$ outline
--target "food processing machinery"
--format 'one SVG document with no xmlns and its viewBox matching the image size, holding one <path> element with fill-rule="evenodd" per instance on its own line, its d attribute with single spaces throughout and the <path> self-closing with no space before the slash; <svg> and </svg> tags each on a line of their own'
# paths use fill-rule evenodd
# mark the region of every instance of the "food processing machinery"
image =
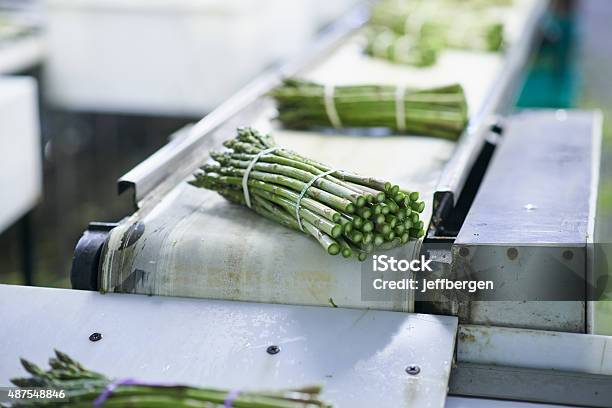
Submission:
<svg viewBox="0 0 612 408">
<path fill-rule="evenodd" d="M 341 407 L 372 407 L 513 406 L 498 399 L 599 407 L 612 407 L 612 338 L 604 335 L 605 307 L 598 301 L 606 291 L 607 271 L 602 245 L 595 241 L 602 121 L 600 113 L 559 110 L 513 112 L 512 106 L 531 53 L 539 41 L 538 22 L 547 11 L 548 1 L 517 1 L 507 16 L 509 44 L 503 55 L 449 51 L 432 69 L 416 70 L 369 60 L 359 52 L 359 32 L 368 15 L 360 8 L 331 28 L 307 58 L 261 77 L 196 124 L 179 130 L 170 143 L 118 180 L 120 192 L 133 195 L 136 212 L 117 223 L 92 223 L 76 247 L 71 277 L 73 288 L 106 293 L 1 287 L 0 304 L 36 304 L 42 336 L 32 336 L 33 328 L 18 324 L 33 315 L 27 307 L 10 315 L 8 324 L 14 336 L 0 341 L 7 356 L 28 354 L 42 362 L 51 347 L 61 348 L 88 366 L 118 378 L 131 377 L 235 389 L 292 387 L 315 383 L 324 385 L 324 398 Z M 421 192 L 428 206 L 424 215 L 430 222 L 426 237 L 402 248 L 401 256 L 411 258 L 424 254 L 433 260 L 435 277 L 494 280 L 497 288 L 494 294 L 433 291 L 424 297 L 416 291 L 402 291 L 386 298 L 370 298 L 363 290 L 368 278 L 359 263 L 322 255 L 319 248 L 306 237 L 267 222 L 205 190 L 194 189 L 185 182 L 207 157 L 208 151 L 232 135 L 236 127 L 248 125 L 273 133 L 279 143 L 323 161 L 387 179 Z M 276 106 L 265 94 L 289 74 L 335 84 L 367 82 L 433 85 L 450 81 L 464 85 L 470 109 L 470 123 L 457 143 L 432 138 L 326 131 L 308 132 L 283 130 L 274 120 Z M 0 382 L 19 369 L 17 358 L 0 367 Z M 385 162 L 362 160 L 378 149 L 388 152 Z M 325 154 L 349 143 L 352 150 L 344 158 Z"/>
</svg>

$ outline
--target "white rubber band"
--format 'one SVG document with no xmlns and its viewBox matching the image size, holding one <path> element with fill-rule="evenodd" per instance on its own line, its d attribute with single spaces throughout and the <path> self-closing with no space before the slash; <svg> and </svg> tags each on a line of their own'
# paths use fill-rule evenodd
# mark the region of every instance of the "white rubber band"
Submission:
<svg viewBox="0 0 612 408">
<path fill-rule="evenodd" d="M 402 84 L 397 86 L 395 94 L 396 122 L 397 129 L 402 132 L 406 130 L 406 125 L 405 102 L 404 100 L 406 92 L 406 86 Z"/>
<path fill-rule="evenodd" d="M 296 205 L 295 216 L 299 227 L 301 231 L 304 231 L 299 213 L 301 208 L 301 202 L 307 191 L 317 180 L 321 178 L 331 174 L 337 170 L 331 170 L 320 174 L 316 176 L 309 182 L 305 186 L 301 192 L 297 200 Z"/>
<path fill-rule="evenodd" d="M 271 153 L 279 149 L 275 147 L 260 151 L 251 161 L 247 167 L 243 176 L 242 181 L 242 187 L 245 200 L 247 206 L 251 209 L 251 204 L 250 195 L 248 187 L 248 182 L 249 176 L 254 166 L 257 162 L 262 156 Z"/>
<path fill-rule="evenodd" d="M 326 113 L 330 122 L 334 128 L 342 128 L 342 123 L 337 112 L 335 104 L 335 86 L 332 84 L 326 84 L 324 90 L 324 101 Z"/>
</svg>

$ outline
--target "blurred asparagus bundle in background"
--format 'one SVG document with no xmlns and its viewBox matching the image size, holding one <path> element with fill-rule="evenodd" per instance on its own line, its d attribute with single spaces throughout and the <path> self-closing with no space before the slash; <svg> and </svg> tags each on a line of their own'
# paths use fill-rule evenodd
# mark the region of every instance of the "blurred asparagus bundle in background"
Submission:
<svg viewBox="0 0 612 408">
<path fill-rule="evenodd" d="M 370 24 L 377 32 L 383 27 L 394 32 L 404 45 L 386 53 L 373 51 L 382 48 L 381 39 L 368 33 L 366 51 L 370 55 L 409 65 L 423 66 L 432 65 L 439 50 L 449 48 L 484 51 L 498 51 L 502 48 L 504 39 L 504 28 L 502 23 L 493 11 L 493 6 L 507 6 L 511 4 L 509 0 L 385 0 L 376 4 L 373 8 Z M 427 54 L 427 58 L 421 59 L 415 57 L 415 49 Z M 401 56 L 401 52 L 406 52 L 407 56 Z M 387 41 L 389 41 L 389 35 L 385 34 Z M 412 47 L 405 47 L 409 42 Z"/>
<path fill-rule="evenodd" d="M 365 52 L 371 56 L 388 60 L 396 63 L 420 67 L 424 67 L 434 65 L 437 59 L 437 52 L 434 46 L 428 44 L 428 42 L 409 35 L 399 34 L 389 28 L 379 26 L 375 27 L 369 27 L 365 32 L 367 41 L 366 43 Z"/>
<path fill-rule="evenodd" d="M 399 246 L 424 235 L 424 224 L 418 217 L 425 207 L 425 203 L 419 200 L 419 193 L 401 190 L 398 185 L 345 171 L 338 170 L 290 151 L 276 147 L 272 137 L 249 128 L 238 129 L 236 137 L 225 142 L 224 146 L 232 150 L 220 152 L 211 152 L 211 156 L 217 163 L 204 165 L 189 184 L 215 191 L 230 201 L 242 205 L 248 205 L 260 215 L 294 230 L 301 231 L 315 238 L 329 255 L 356 256 L 361 262 L 376 249 L 386 250 Z"/>
<path fill-rule="evenodd" d="M 415 90 L 392 86 L 378 85 L 365 85 L 326 87 L 320 84 L 297 79 L 288 79 L 270 93 L 277 100 L 278 118 L 286 128 L 303 129 L 321 126 L 328 126 L 352 128 L 359 127 L 385 127 L 404 133 L 439 137 L 456 140 L 463 130 L 467 122 L 467 105 L 463 89 L 460 85 L 452 85 L 438 88 Z"/>
<path fill-rule="evenodd" d="M 49 359 L 50 370 L 45 371 L 25 359 L 21 360 L 23 367 L 32 376 L 28 378 L 19 378 L 10 380 L 18 387 L 31 390 L 37 388 L 56 390 L 58 395 L 52 398 L 40 399 L 17 398 L 9 405 L 0 405 L 14 408 L 42 406 L 49 407 L 148 407 L 206 407 L 220 406 L 242 408 L 322 408 L 331 406 L 319 400 L 320 387 L 274 392 L 229 391 L 223 390 L 198 388 L 189 386 L 154 384 L 132 380 L 112 381 L 103 375 L 86 369 L 66 354 L 55 350 L 55 356 Z"/>
<path fill-rule="evenodd" d="M 35 28 L 31 26 L 26 25 L 17 21 L 13 21 L 10 17 L 2 15 L 0 9 L 0 44 L 6 41 L 10 41 L 30 34 L 34 32 Z"/>
</svg>

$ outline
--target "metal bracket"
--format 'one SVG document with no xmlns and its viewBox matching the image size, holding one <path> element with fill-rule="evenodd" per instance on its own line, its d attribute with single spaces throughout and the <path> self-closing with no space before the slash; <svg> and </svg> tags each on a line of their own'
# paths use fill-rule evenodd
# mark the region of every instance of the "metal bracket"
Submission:
<svg viewBox="0 0 612 408">
<path fill-rule="evenodd" d="M 599 407 L 612 407 L 612 337 L 594 335 L 472 325 L 461 325 L 458 330 L 456 364 L 451 373 L 449 394 L 547 403 Z"/>
</svg>

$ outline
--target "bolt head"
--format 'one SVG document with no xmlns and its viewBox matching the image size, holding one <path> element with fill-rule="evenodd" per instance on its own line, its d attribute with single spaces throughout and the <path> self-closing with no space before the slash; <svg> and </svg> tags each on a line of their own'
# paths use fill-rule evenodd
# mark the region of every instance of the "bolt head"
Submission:
<svg viewBox="0 0 612 408">
<path fill-rule="evenodd" d="M 409 375 L 418 375 L 420 372 L 421 371 L 419 366 L 418 365 L 410 364 L 412 365 L 408 365 L 405 370 Z"/>
<path fill-rule="evenodd" d="M 518 257 L 519 253 L 518 249 L 513 247 L 511 248 L 509 248 L 506 253 L 508 258 L 511 260 L 515 260 Z"/>
<path fill-rule="evenodd" d="M 89 337 L 89 340 L 93 342 L 96 342 L 102 339 L 102 334 L 97 332 L 93 332 Z"/>
<path fill-rule="evenodd" d="M 279 353 L 280 351 L 280 347 L 276 345 L 272 345 L 268 347 L 266 351 L 267 351 L 267 353 L 271 355 L 275 355 Z"/>
<path fill-rule="evenodd" d="M 466 247 L 461 247 L 459 250 L 459 255 L 463 257 L 468 257 L 470 253 L 469 249 Z"/>
</svg>

